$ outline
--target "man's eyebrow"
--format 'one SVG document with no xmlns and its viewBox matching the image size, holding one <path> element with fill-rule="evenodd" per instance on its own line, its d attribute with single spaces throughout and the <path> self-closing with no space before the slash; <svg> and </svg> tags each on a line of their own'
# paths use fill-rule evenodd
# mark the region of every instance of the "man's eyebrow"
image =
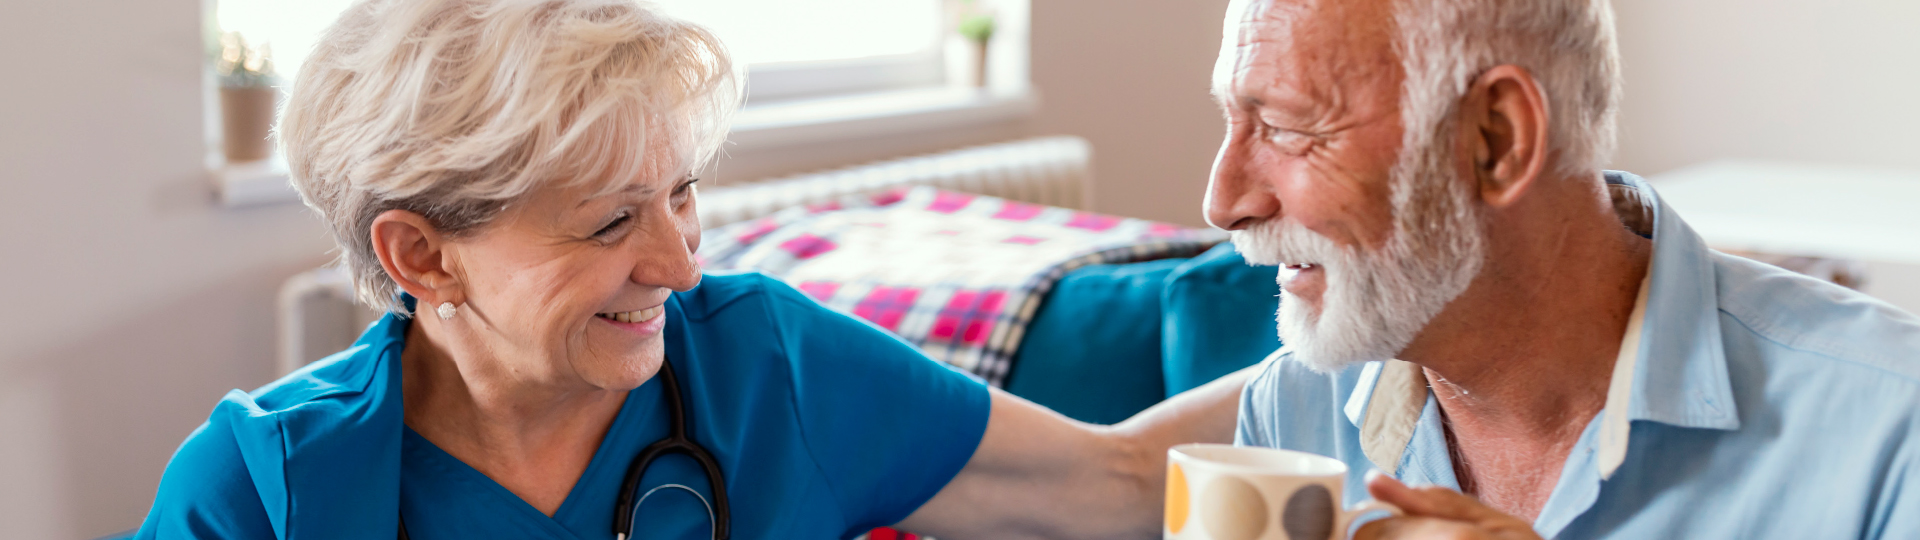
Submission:
<svg viewBox="0 0 1920 540">
<path fill-rule="evenodd" d="M 1222 109 L 1257 109 L 1265 106 L 1265 101 L 1256 96 L 1231 96 L 1227 91 L 1217 88 L 1212 90 L 1211 94 L 1214 102 Z"/>
</svg>

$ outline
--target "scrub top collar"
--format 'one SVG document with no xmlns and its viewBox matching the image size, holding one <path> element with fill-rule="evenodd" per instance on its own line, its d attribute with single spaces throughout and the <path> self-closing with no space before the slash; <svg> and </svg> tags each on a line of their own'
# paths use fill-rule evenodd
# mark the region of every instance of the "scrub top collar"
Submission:
<svg viewBox="0 0 1920 540">
<path fill-rule="evenodd" d="M 213 413 L 231 424 L 239 450 L 278 538 L 290 538 L 290 531 L 305 531 L 321 537 L 390 537 L 397 528 L 397 514 L 389 510 L 398 506 L 402 415 L 399 369 L 409 318 L 389 313 L 376 322 L 348 349 L 310 364 L 251 393 L 230 391 Z"/>
<path fill-rule="evenodd" d="M 1671 210 L 1645 181 L 1626 172 L 1606 172 L 1608 188 L 1624 225 L 1655 242 L 1650 271 L 1642 286 L 1609 389 L 1606 407 L 1581 440 L 1595 451 L 1583 456 L 1578 450 L 1568 460 L 1567 469 L 1590 468 L 1600 481 L 1610 477 L 1626 459 L 1631 421 L 1649 421 L 1685 428 L 1736 430 L 1739 424 L 1720 332 L 1714 269 L 1702 239 Z M 1431 397 L 1423 370 L 1418 365 L 1398 360 L 1366 363 L 1342 412 L 1359 431 L 1361 447 L 1368 459 L 1383 472 L 1400 476 L 1402 466 L 1416 460 L 1424 462 L 1436 452 L 1410 452 L 1414 447 L 1445 439 L 1438 433 L 1421 433 L 1423 427 L 1437 428 L 1437 404 Z M 1421 471 L 1433 480 L 1451 480 L 1451 462 L 1442 470 Z M 1422 463 L 1421 470 L 1439 463 Z M 1562 474 L 1563 481 L 1576 476 Z"/>
</svg>

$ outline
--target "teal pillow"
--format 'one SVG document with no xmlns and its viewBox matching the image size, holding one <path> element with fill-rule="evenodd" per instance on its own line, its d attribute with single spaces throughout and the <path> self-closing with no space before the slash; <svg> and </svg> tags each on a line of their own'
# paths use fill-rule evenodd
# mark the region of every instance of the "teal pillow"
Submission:
<svg viewBox="0 0 1920 540">
<path fill-rule="evenodd" d="M 1223 243 L 1183 263 L 1168 276 L 1161 305 L 1163 313 L 1162 336 L 1164 395 L 1171 396 L 1259 362 L 1281 346 L 1275 326 L 1279 289 L 1275 282 L 1278 268 L 1270 266 L 1248 266 L 1230 243 Z"/>
<path fill-rule="evenodd" d="M 1161 297 L 1166 278 L 1188 259 L 1167 259 L 1129 264 L 1092 265 L 1069 272 L 1050 291 L 1033 318 L 1016 353 L 1005 389 L 1010 392 L 1075 419 L 1096 424 L 1117 423 L 1163 399 L 1165 383 L 1162 379 Z"/>
</svg>

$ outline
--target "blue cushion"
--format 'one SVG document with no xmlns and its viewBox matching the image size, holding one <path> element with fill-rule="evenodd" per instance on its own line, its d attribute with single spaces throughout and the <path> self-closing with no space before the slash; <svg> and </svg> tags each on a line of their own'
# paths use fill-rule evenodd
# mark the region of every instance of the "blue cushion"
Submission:
<svg viewBox="0 0 1920 540">
<path fill-rule="evenodd" d="M 1258 362 L 1280 347 L 1274 322 L 1279 300 L 1276 282 L 1277 267 L 1247 265 L 1230 243 L 1223 243 L 1183 263 L 1168 276 L 1161 305 L 1163 311 L 1162 340 L 1165 395 L 1171 396 Z"/>
<path fill-rule="evenodd" d="M 1162 315 L 1160 302 L 1166 278 L 1188 259 L 1169 259 L 1128 264 L 1092 265 L 1069 272 L 1050 291 L 1033 318 L 1016 353 L 1005 390 L 1078 420 L 1100 424 L 1116 423 L 1160 401 L 1164 396 L 1161 361 Z"/>
</svg>

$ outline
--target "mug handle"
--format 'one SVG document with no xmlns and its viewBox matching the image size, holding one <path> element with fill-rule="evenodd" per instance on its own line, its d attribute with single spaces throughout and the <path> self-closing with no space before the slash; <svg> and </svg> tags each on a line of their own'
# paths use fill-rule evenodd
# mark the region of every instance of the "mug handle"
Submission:
<svg viewBox="0 0 1920 540">
<path fill-rule="evenodd" d="M 1340 533 L 1342 538 L 1350 538 L 1352 525 L 1356 519 L 1362 516 L 1378 512 L 1384 512 L 1395 518 L 1404 515 L 1403 511 L 1395 505 L 1377 500 L 1369 499 L 1358 503 L 1340 512 L 1337 529 Z"/>
</svg>

